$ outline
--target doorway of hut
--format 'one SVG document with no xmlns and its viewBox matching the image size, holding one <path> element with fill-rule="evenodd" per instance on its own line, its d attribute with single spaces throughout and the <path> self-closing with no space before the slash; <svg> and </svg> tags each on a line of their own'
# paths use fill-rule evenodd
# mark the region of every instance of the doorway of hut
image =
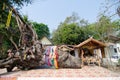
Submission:
<svg viewBox="0 0 120 80">
<path fill-rule="evenodd" d="M 90 56 L 94 56 L 94 55 L 93 53 L 92 50 L 89 49 L 87 48 L 82 48 L 84 52 L 83 57 L 90 57 Z M 80 56 L 82 56 L 81 53 Z M 82 52 L 81 52 L 82 53 Z"/>
</svg>

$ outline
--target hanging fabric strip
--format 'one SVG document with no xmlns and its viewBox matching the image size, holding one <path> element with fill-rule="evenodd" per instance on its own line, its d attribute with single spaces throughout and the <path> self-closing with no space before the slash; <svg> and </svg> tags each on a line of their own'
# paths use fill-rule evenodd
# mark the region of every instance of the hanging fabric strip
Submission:
<svg viewBox="0 0 120 80">
<path fill-rule="evenodd" d="M 7 29 L 10 25 L 10 23 L 12 14 L 12 10 L 10 10 L 7 18 L 6 27 Z"/>
<path fill-rule="evenodd" d="M 57 50 L 57 46 L 54 46 L 54 52 L 53 56 L 54 62 L 54 66 L 57 70 L 58 68 L 58 55 Z"/>
</svg>

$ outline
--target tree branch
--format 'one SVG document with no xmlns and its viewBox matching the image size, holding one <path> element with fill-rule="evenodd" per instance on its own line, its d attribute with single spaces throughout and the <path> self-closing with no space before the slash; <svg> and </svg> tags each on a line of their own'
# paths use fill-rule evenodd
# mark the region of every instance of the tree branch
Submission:
<svg viewBox="0 0 120 80">
<path fill-rule="evenodd" d="M 17 44 L 13 41 L 13 39 L 12 35 L 9 39 L 15 47 L 16 49 L 17 51 L 18 49 L 18 48 Z"/>
</svg>

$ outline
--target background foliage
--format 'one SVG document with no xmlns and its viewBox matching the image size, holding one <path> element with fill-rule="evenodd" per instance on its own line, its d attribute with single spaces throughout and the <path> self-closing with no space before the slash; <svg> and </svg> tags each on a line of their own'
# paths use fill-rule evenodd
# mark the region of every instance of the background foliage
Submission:
<svg viewBox="0 0 120 80">
<path fill-rule="evenodd" d="M 83 41 L 89 38 L 90 37 L 92 37 L 96 39 L 101 40 L 104 42 L 110 41 L 105 39 L 107 38 L 106 37 L 110 35 L 117 36 L 119 37 L 120 35 L 120 19 L 113 21 L 111 21 L 110 17 L 103 15 L 100 16 L 97 22 L 93 23 L 88 23 L 88 21 L 84 19 L 80 19 L 79 16 L 75 15 L 75 13 L 72 14 L 72 15 L 66 18 L 64 22 L 61 22 L 57 29 L 53 32 L 53 36 L 52 39 L 55 45 L 56 44 L 78 44 Z"/>
</svg>

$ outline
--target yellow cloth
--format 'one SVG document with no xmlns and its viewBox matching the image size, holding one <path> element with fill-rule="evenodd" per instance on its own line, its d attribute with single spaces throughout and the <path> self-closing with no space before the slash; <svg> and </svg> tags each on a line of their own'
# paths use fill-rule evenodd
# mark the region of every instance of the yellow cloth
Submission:
<svg viewBox="0 0 120 80">
<path fill-rule="evenodd" d="M 27 56 L 26 52 L 24 55 L 24 58 L 23 59 L 25 60 Z"/>
<path fill-rule="evenodd" d="M 55 54 L 57 47 L 58 46 L 54 46 L 54 52 L 53 56 L 54 60 L 54 65 L 56 69 L 58 69 L 58 65 L 56 53 Z"/>
<path fill-rule="evenodd" d="M 57 70 L 58 68 L 58 64 L 56 58 L 54 58 L 54 65 Z"/>
<path fill-rule="evenodd" d="M 12 14 L 12 10 L 10 10 L 8 15 L 6 24 L 6 28 L 8 28 L 10 24 Z"/>
</svg>

